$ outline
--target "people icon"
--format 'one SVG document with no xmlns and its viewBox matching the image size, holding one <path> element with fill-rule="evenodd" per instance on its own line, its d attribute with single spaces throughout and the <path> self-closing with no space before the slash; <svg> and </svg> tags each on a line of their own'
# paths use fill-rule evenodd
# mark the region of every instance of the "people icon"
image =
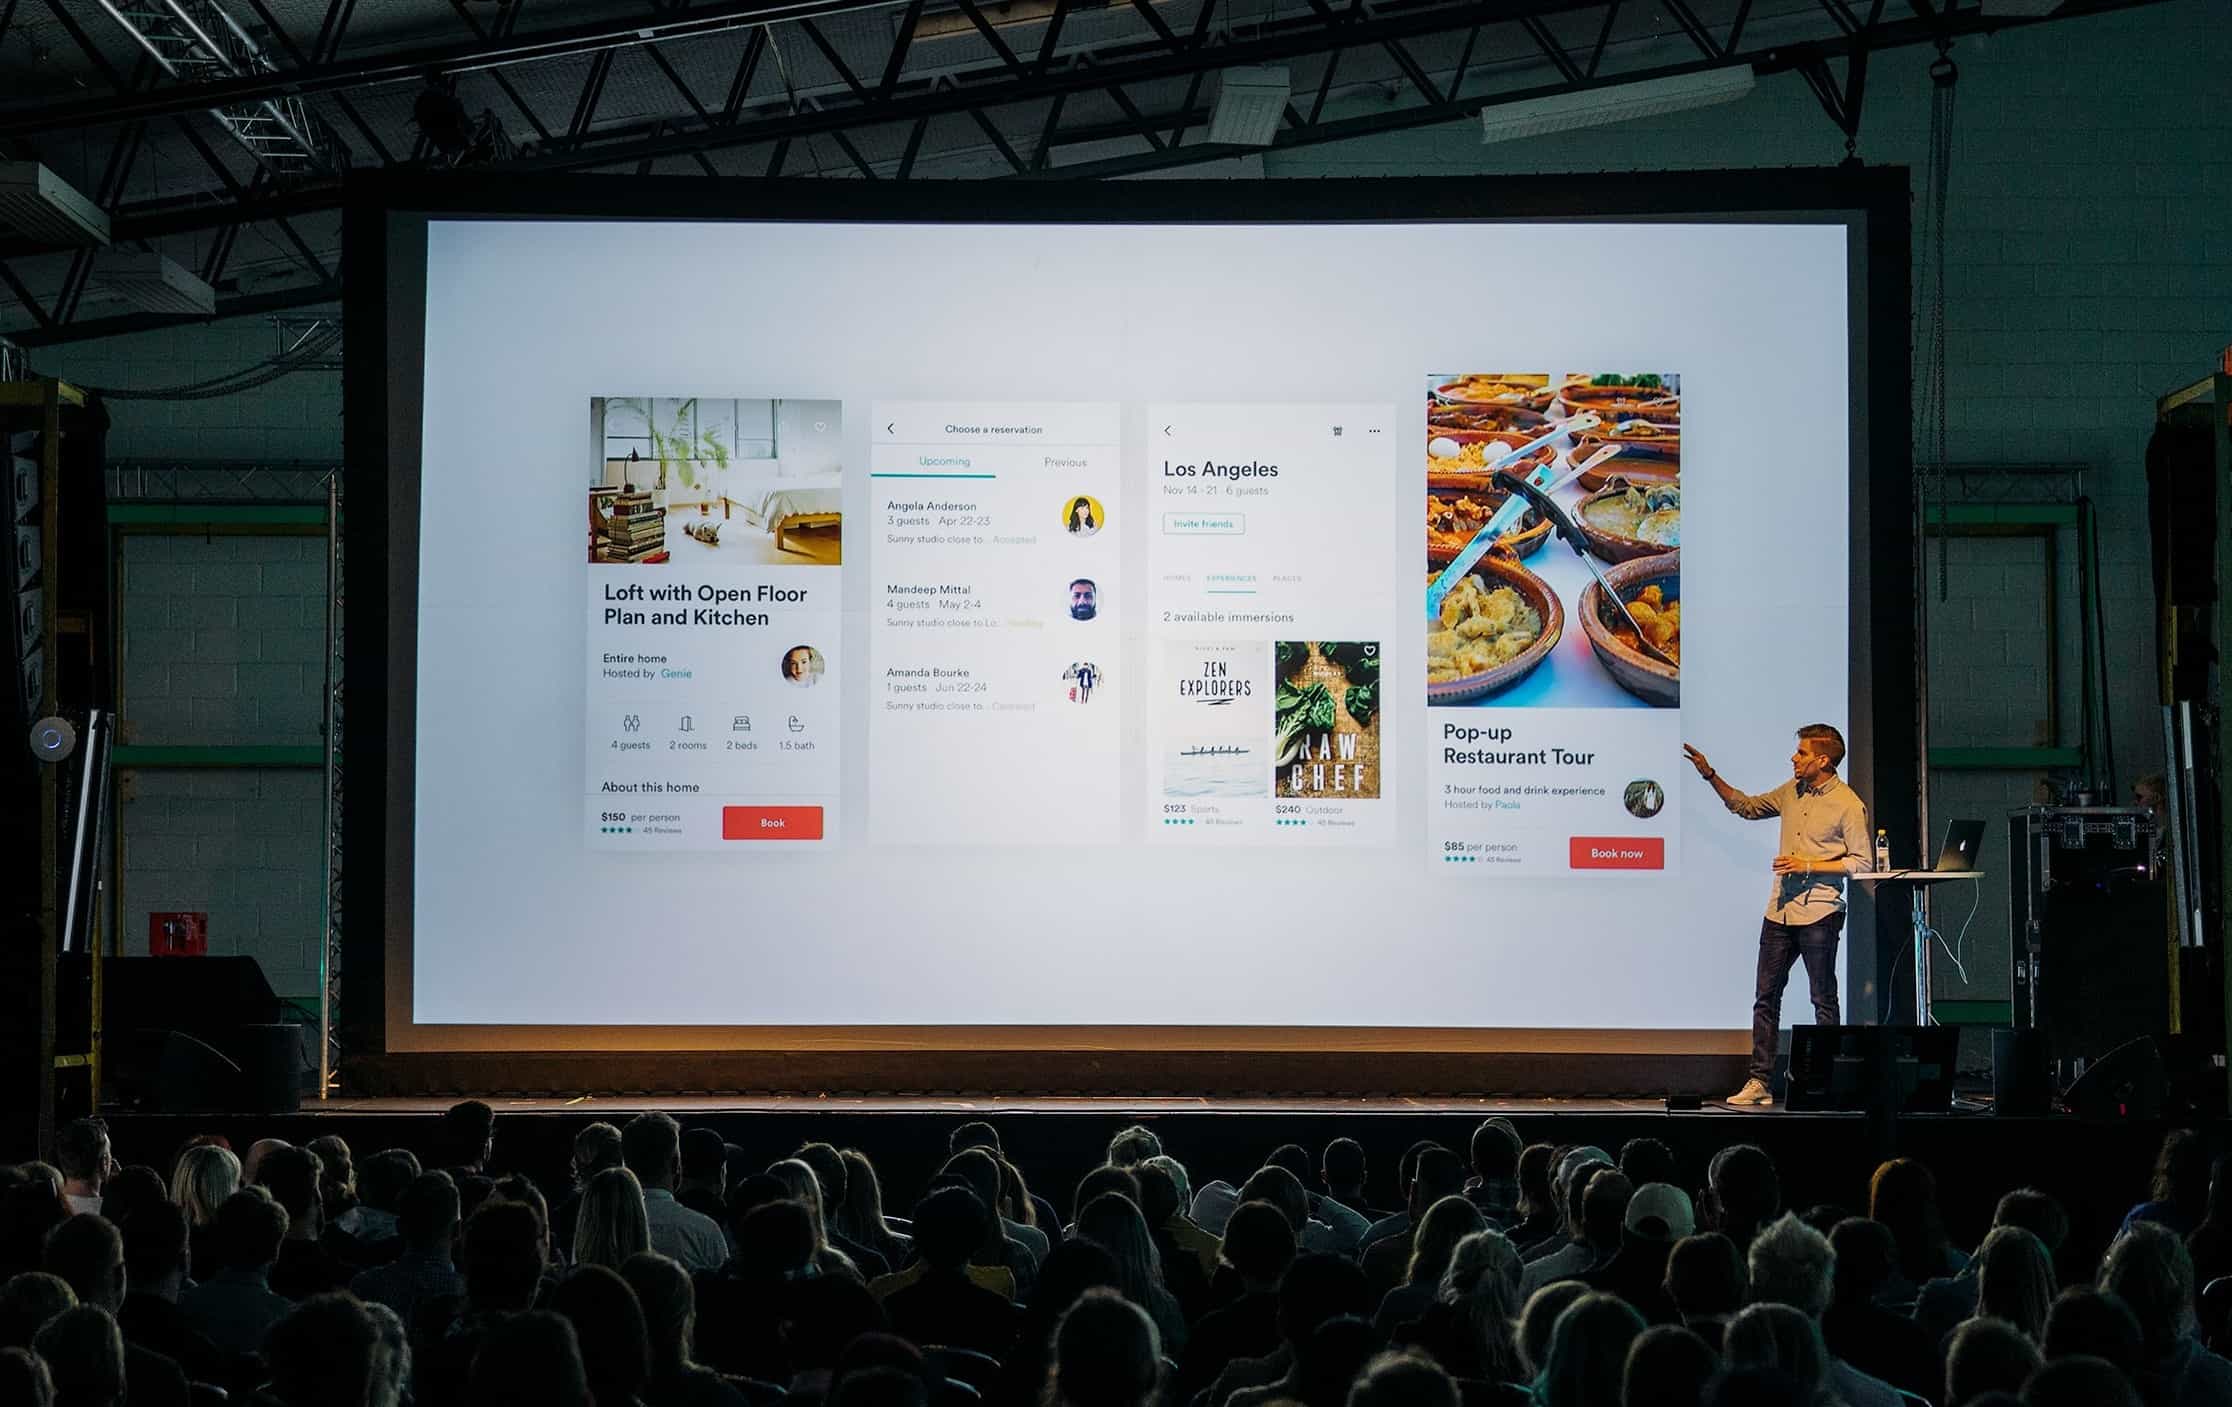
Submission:
<svg viewBox="0 0 2232 1407">
<path fill-rule="evenodd" d="M 1105 522 L 1102 506 L 1093 498 L 1087 495 L 1077 495 L 1067 501 L 1064 511 L 1064 524 L 1066 532 L 1073 536 L 1088 537 L 1097 533 Z"/>
<path fill-rule="evenodd" d="M 1095 582 L 1088 578 L 1077 578 L 1070 583 L 1070 616 L 1079 621 L 1092 621 L 1097 616 L 1097 587 Z"/>
<path fill-rule="evenodd" d="M 797 645 L 786 651 L 781 660 L 781 673 L 785 681 L 797 687 L 811 687 L 819 682 L 826 666 L 820 651 L 810 645 Z"/>
<path fill-rule="evenodd" d="M 1099 677 L 1099 670 L 1097 664 L 1087 661 L 1071 663 L 1064 672 L 1063 679 L 1070 682 L 1066 696 L 1069 702 L 1082 704 L 1088 702 Z"/>
</svg>

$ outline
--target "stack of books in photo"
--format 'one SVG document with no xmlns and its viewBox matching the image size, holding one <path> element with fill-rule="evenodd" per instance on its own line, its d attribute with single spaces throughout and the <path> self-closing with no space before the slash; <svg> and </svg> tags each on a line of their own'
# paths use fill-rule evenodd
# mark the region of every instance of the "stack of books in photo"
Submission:
<svg viewBox="0 0 2232 1407">
<path fill-rule="evenodd" d="M 608 506 L 606 542 L 600 549 L 600 559 L 613 562 L 639 562 L 665 560 L 664 511 L 655 506 L 651 493 L 640 492 L 617 494 Z"/>
</svg>

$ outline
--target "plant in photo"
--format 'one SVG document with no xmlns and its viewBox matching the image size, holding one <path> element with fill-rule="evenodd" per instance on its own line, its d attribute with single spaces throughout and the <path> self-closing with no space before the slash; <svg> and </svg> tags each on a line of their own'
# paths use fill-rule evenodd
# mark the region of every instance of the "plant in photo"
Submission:
<svg viewBox="0 0 2232 1407">
<path fill-rule="evenodd" d="M 653 460 L 660 466 L 661 484 L 665 483 L 670 470 L 684 487 L 697 489 L 696 466 L 709 463 L 717 472 L 727 470 L 732 455 L 717 426 L 701 426 L 698 421 L 700 400 L 693 397 L 676 402 L 671 419 L 663 427 L 657 414 L 658 402 L 649 398 L 615 398 L 611 405 L 630 408 L 641 414 L 651 446 Z"/>
</svg>

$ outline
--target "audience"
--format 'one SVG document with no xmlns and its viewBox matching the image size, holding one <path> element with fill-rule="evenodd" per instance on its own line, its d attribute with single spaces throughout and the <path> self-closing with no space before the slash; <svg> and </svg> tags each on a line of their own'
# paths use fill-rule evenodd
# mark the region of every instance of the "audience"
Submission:
<svg viewBox="0 0 2232 1407">
<path fill-rule="evenodd" d="M 1207 1385 L 1235 1358 L 1267 1356 L 1278 1348 L 1277 1308 L 1280 1282 L 1297 1254 L 1293 1229 L 1282 1214 L 1269 1203 L 1260 1201 L 1241 1204 L 1229 1218 L 1219 1252 L 1237 1283 L 1238 1297 L 1199 1319 L 1188 1339 L 1173 1395 L 1182 1402 Z"/>
<path fill-rule="evenodd" d="M 350 1283 L 350 1290 L 362 1301 L 385 1305 L 406 1325 L 413 1324 L 420 1303 L 456 1299 L 465 1293 L 465 1282 L 453 1263 L 453 1247 L 460 1222 L 460 1204 L 456 1185 L 448 1173 L 437 1170 L 423 1173 L 413 1180 L 401 1197 L 399 1221 L 401 1252 L 393 1262 L 361 1271 Z"/>
<path fill-rule="evenodd" d="M 1625 1206 L 1616 1249 L 1609 1258 L 1579 1277 L 1593 1289 L 1617 1295 L 1654 1326 L 1678 1323 L 1678 1312 L 1664 1289 L 1668 1260 L 1675 1245 L 1696 1230 L 1691 1198 L 1670 1183 L 1654 1181 L 1638 1186 Z M 1657 1164 L 1648 1154 L 1637 1161 L 1648 1166 Z"/>
<path fill-rule="evenodd" d="M 2050 1254 L 2042 1240 L 2020 1227 L 2002 1226 L 1986 1237 L 1973 1260 L 1977 1264 L 1978 1315 L 2009 1323 L 2035 1344 L 2040 1340 L 2056 1290 Z"/>
<path fill-rule="evenodd" d="M 1746 1253 L 1753 1237 L 1781 1212 L 1780 1178 L 1770 1157 L 1756 1145 L 1740 1144 L 1723 1149 L 1711 1159 L 1703 1202 L 1703 1224 L 1728 1236 L 1740 1256 Z"/>
<path fill-rule="evenodd" d="M 1383 1340 L 1400 1324 L 1416 1318 L 1437 1300 L 1443 1276 L 1458 1243 L 1487 1225 L 1479 1207 L 1462 1195 L 1445 1197 L 1429 1208 L 1413 1239 L 1411 1257 L 1402 1283 L 1385 1293 L 1372 1319 L 1373 1327 Z"/>
<path fill-rule="evenodd" d="M 1801 1311 L 1785 1304 L 1763 1302 L 1747 1307 L 1727 1323 L 1723 1359 L 1731 1368 L 1761 1368 L 1774 1370 L 1798 1382 L 1811 1398 L 1828 1393 L 1829 1356 L 1816 1324 Z"/>
<path fill-rule="evenodd" d="M 220 1207 L 215 1221 L 212 1251 L 215 1274 L 180 1295 L 179 1308 L 186 1324 L 225 1353 L 244 1356 L 260 1352 L 267 1332 L 290 1310 L 289 1302 L 270 1288 L 270 1277 L 286 1235 L 290 1218 L 262 1186 L 247 1186 L 229 1196 Z"/>
<path fill-rule="evenodd" d="M 1380 1355 L 1369 1363 L 1348 1395 L 1346 1407 L 1457 1407 L 1461 1399 L 1456 1383 L 1433 1361 L 1413 1354 L 1397 1352 Z"/>
<path fill-rule="evenodd" d="M 1587 1174 L 1578 1198 L 1580 1238 L 1526 1265 L 1523 1288 L 1529 1292 L 1555 1280 L 1578 1277 L 1607 1264 L 1620 1249 L 1627 1208 L 1635 1190 L 1625 1175 L 1608 1166 Z"/>
<path fill-rule="evenodd" d="M 1716 1352 L 1720 1349 L 1725 1323 L 1743 1306 L 1747 1289 L 1747 1271 L 1743 1253 L 1729 1236 L 1717 1231 L 1709 1231 L 1683 1238 L 1670 1250 L 1663 1287 L 1682 1324 L 1698 1333 Z"/>
<path fill-rule="evenodd" d="M 39 1329 L 32 1346 L 52 1375 L 53 1399 L 58 1407 L 122 1407 L 126 1400 L 126 1354 L 116 1322 L 105 1310 L 91 1306 L 80 1306 L 63 1311 Z"/>
<path fill-rule="evenodd" d="M 1783 1304 L 1817 1322 L 1832 1301 L 1834 1254 L 1828 1238 L 1804 1224 L 1797 1216 L 1787 1213 L 1755 1235 L 1747 1259 L 1750 1285 L 1749 1296 L 1753 1304 Z M 1897 1390 L 1833 1355 L 1829 1359 L 1828 1388 L 1849 1407 L 1897 1407 Z"/>
<path fill-rule="evenodd" d="M 1437 1289 L 1437 1298 L 1417 1319 L 1396 1325 L 1391 1336 L 1395 1345 L 1416 1347 L 1435 1359 L 1454 1377 L 1495 1383 L 1513 1381 L 1526 1375 L 1517 1360 L 1513 1330 L 1524 1302 L 1520 1293 L 1522 1266 L 1517 1250 L 1501 1231 L 1483 1230 L 1467 1234 L 1455 1247 Z"/>
<path fill-rule="evenodd" d="M 1620 1407 L 1700 1407 L 1706 1387 L 1720 1366 L 1720 1355 L 1695 1332 L 1678 1325 L 1662 1325 L 1646 1329 L 1631 1345 L 1622 1373 Z"/>
<path fill-rule="evenodd" d="M 1523 1380 L 1535 1380 L 1547 1362 L 1553 1334 L 1560 1317 L 1568 1307 L 1592 1292 L 1581 1282 L 1566 1280 L 1544 1287 L 1527 1298 L 1515 1328 L 1516 1351 Z"/>
<path fill-rule="evenodd" d="M 2200 1132 L 2181 1128 L 2167 1133 L 2157 1155 L 2148 1200 L 2133 1207 L 2124 1220 L 2125 1231 L 2138 1221 L 2161 1224 L 2183 1239 L 2197 1229 L 2207 1213 L 2211 1168 L 2206 1142 Z"/>
<path fill-rule="evenodd" d="M 637 1115 L 622 1131 L 623 1164 L 639 1185 L 652 1248 L 693 1271 L 717 1269 L 727 1258 L 728 1246 L 719 1226 L 712 1218 L 683 1205 L 676 1197 L 680 1158 L 680 1126 L 669 1114 L 654 1112 Z M 610 1264 L 626 1260 L 625 1253 Z"/>
<path fill-rule="evenodd" d="M 1588 1291 L 1560 1313 L 1553 1330 L 1545 1360 L 1534 1382 L 1535 1401 L 1542 1407 L 1619 1407 L 1626 1360 L 1633 1344 L 1646 1328 L 1638 1314 L 1615 1296 Z"/>
<path fill-rule="evenodd" d="M 1655 1137 L 1602 1147 L 1524 1141 L 1508 1119 L 1477 1123 L 1457 1153 L 1421 1138 L 1396 1163 L 1403 1210 L 1373 1210 L 1364 1143 L 1281 1144 L 1237 1184 L 1212 1177 L 1200 1190 L 1161 1132 L 1130 1125 L 1077 1181 L 1067 1228 L 1029 1185 L 1053 1169 L 1011 1161 L 988 1123 L 955 1128 L 928 1176 L 910 1222 L 885 1214 L 883 1170 L 863 1151 L 811 1140 L 778 1162 L 661 1114 L 584 1127 L 559 1151 L 557 1215 L 526 1170 L 494 1169 L 495 1114 L 470 1100 L 444 1115 L 426 1160 L 397 1147 L 358 1160 L 340 1135 L 254 1141 L 243 1161 L 212 1135 L 190 1137 L 166 1166 L 119 1165 L 105 1125 L 82 1119 L 57 1130 L 52 1162 L 0 1166 L 0 1402 L 121 1407 L 238 1401 L 249 1407 L 758 1407 L 763 1403 L 1133 1407 L 1339 1407 L 1345 1403 L 1500 1407 L 1895 1406 L 1899 1388 L 1938 1407 L 2221 1407 L 2232 1402 L 2232 1365 L 2206 1346 L 2225 1314 L 2200 1277 L 2232 1257 L 2232 1163 L 2190 1130 L 2164 1139 L 2147 1197 L 2116 1222 L 2131 1196 L 2063 1179 L 2082 1226 L 2047 1191 L 1946 1185 L 1909 1157 L 1883 1163 L 1866 1182 L 1868 1217 L 1846 1215 L 1860 1180 L 1821 1159 L 1789 1173 L 1803 1217 L 1783 1214 L 1785 1172 L 1751 1144 L 1715 1153 L 1693 1207 L 1675 1153 Z M 1981 1243 L 1948 1234 L 1948 1210 L 1992 1206 Z M 505 1142 L 515 1166 L 532 1161 L 529 1141 Z"/>
<path fill-rule="evenodd" d="M 108 1133 L 104 1122 L 96 1118 L 80 1118 L 63 1125 L 54 1134 L 54 1159 L 62 1175 L 61 1194 L 71 1214 L 96 1214 L 101 1211 L 105 1184 L 115 1170 Z"/>
<path fill-rule="evenodd" d="M 1968 1265 L 1968 1258 L 1952 1246 L 1943 1227 L 1933 1172 L 1924 1164 L 1908 1157 L 1884 1162 L 1871 1178 L 1868 1217 L 1888 1227 L 1897 1249 L 1893 1276 L 1878 1295 L 1887 1306 L 1911 1314 L 1922 1285 L 1937 1277 L 1957 1274 Z"/>
<path fill-rule="evenodd" d="M 573 1258 L 576 1264 L 616 1268 L 631 1256 L 653 1247 L 646 1197 L 633 1171 L 622 1166 L 597 1173 L 582 1189 L 573 1238 Z"/>
<path fill-rule="evenodd" d="M 241 1186 L 241 1162 L 228 1147 L 204 1144 L 186 1148 L 179 1155 L 171 1183 L 172 1200 L 179 1204 L 189 1218 L 192 1255 L 190 1273 L 195 1280 L 208 1279 L 217 1269 L 213 1245 L 213 1229 L 219 1207 Z"/>
<path fill-rule="evenodd" d="M 1098 1288 L 1086 1291 L 1064 1315 L 1056 1328 L 1044 1399 L 1049 1407 L 1149 1407 L 1157 1398 L 1162 1372 L 1162 1346 L 1153 1320 L 1142 1309 L 1112 1289 Z"/>
<path fill-rule="evenodd" d="M 551 1209 L 556 1246 L 571 1255 L 580 1204 L 588 1182 L 601 1172 L 622 1167 L 622 1137 L 618 1127 L 608 1122 L 598 1121 L 584 1126 L 574 1137 L 569 1168 L 569 1181 L 566 1193 Z"/>
<path fill-rule="evenodd" d="M 2136 1375 L 2145 1358 L 2141 1327 L 2131 1310 L 2116 1295 L 2083 1285 L 2068 1288 L 2058 1295 L 2048 1315 L 2042 1346 L 2045 1358 L 2050 1361 L 2069 1356 L 2091 1356 L 2109 1361 L 2128 1375 Z"/>
<path fill-rule="evenodd" d="M 1937 1343 L 1964 1319 L 1974 1316 L 1977 1306 L 1977 1269 L 1973 1257 L 1970 1264 L 1955 1276 L 1934 1278 L 1921 1287 L 1914 1309 L 1913 1321 Z M 1992 1229 L 2011 1226 L 2028 1230 L 2042 1242 L 2051 1257 L 2059 1254 L 2068 1234 L 2068 1220 L 2058 1200 L 2035 1188 L 2019 1188 L 2004 1195 L 1996 1206 Z"/>
<path fill-rule="evenodd" d="M 2036 1346 L 2015 1327 L 1997 1319 L 1982 1317 L 1969 1320 L 1956 1329 L 1948 1344 L 1943 1395 L 1937 1399 L 1945 1407 L 1968 1407 L 1983 1395 L 1994 1391 L 2016 1393 L 2043 1362 Z"/>
<path fill-rule="evenodd" d="M 2194 1336 L 2196 1289 L 2190 1257 L 2174 1226 L 2151 1218 L 2127 1219 L 2125 1232 L 2108 1251 L 2100 1270 L 2098 1287 L 2118 1297 L 2134 1316 L 2141 1331 L 2140 1359 L 2136 1377 L 2143 1396 L 2163 1407 L 2195 1407 L 2232 1402 L 2232 1363 L 2203 1347 Z"/>
<path fill-rule="evenodd" d="M 1884 1308 L 1877 1299 L 1894 1272 L 1896 1249 L 1890 1230 L 1882 1224 L 1865 1218 L 1846 1218 L 1828 1233 L 1834 1260 L 1832 1299 L 1819 1324 L 1827 1350 L 1839 1359 L 1906 1392 L 1928 1398 L 1941 1384 L 1940 1334 L 1933 1336 L 1916 1320 Z M 1974 1278 L 1968 1281 L 1973 1313 Z"/>
</svg>

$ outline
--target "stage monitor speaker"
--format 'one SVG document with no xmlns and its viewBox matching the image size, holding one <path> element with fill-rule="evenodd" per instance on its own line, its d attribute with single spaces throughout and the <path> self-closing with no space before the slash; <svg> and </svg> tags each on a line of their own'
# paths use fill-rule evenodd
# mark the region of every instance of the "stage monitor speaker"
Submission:
<svg viewBox="0 0 2232 1407">
<path fill-rule="evenodd" d="M 1993 1112 L 1995 1116 L 2045 1117 L 2051 1110 L 2052 1083 L 2049 1074 L 2049 1047 L 2044 1033 L 2032 1028 L 2002 1028 L 1993 1030 Z"/>
<path fill-rule="evenodd" d="M 1888 1105 L 1906 1113 L 1943 1113 L 1949 1109 L 1957 1061 L 1959 1027 L 1949 1026 L 1795 1026 L 1791 1030 L 1792 1043 L 1785 1103 L 1789 1109 L 1861 1111 Z"/>
<path fill-rule="evenodd" d="M 181 1031 L 165 1031 L 155 1052 L 154 1073 L 150 1096 L 158 1113 L 177 1114 L 233 1111 L 238 1107 L 242 1078 L 241 1068 L 211 1046 Z"/>
<path fill-rule="evenodd" d="M 301 1027 L 285 1023 L 250 1025 L 238 1028 L 233 1042 L 244 1072 L 241 1090 L 247 1111 L 263 1114 L 292 1113 L 300 1110 L 304 1067 Z"/>
<path fill-rule="evenodd" d="M 281 1006 L 253 957 L 137 957 L 104 959 L 102 967 L 106 1076 L 116 1097 L 157 1104 L 173 1098 L 214 1099 L 200 1108 L 271 1113 L 298 1109 L 304 1064 L 300 1027 L 281 1022 Z M 89 1008 L 90 965 L 84 954 L 64 954 L 58 967 L 59 1011 L 82 1013 Z M 170 1080 L 169 1059 L 176 1039 L 187 1039 L 223 1060 L 229 1069 L 222 1078 L 189 1051 L 176 1088 Z M 86 1039 L 82 1014 L 57 1033 L 64 1045 Z"/>
<path fill-rule="evenodd" d="M 2152 1037 L 2140 1037 L 2112 1050 L 2091 1064 L 2065 1095 L 2064 1102 L 2069 1112 L 2082 1119 L 2101 1121 L 2150 1121 L 2162 1117 L 2168 1100 L 2169 1078 L 2163 1057 Z"/>
</svg>

